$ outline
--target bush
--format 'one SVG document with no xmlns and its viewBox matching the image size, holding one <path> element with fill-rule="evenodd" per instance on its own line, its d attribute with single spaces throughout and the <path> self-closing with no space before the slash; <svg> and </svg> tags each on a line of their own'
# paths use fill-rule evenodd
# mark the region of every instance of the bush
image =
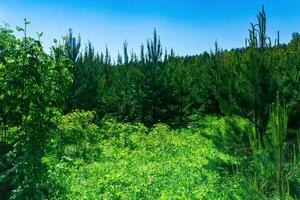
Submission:
<svg viewBox="0 0 300 200">
<path fill-rule="evenodd" d="M 88 155 L 96 153 L 98 151 L 94 151 L 96 147 L 92 144 L 96 143 L 99 140 L 101 140 L 101 136 L 99 127 L 95 124 L 93 122 L 94 117 L 94 113 L 90 111 L 80 111 L 76 111 L 68 114 L 62 117 L 59 125 L 58 126 L 58 141 L 57 143 L 58 147 L 58 151 L 61 156 L 71 156 L 82 157 L 87 158 Z"/>
</svg>

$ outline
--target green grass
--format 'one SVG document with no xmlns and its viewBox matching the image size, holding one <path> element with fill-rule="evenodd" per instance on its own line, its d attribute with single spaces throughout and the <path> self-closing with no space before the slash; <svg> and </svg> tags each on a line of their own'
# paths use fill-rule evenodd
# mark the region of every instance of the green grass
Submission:
<svg viewBox="0 0 300 200">
<path fill-rule="evenodd" d="M 95 158 L 88 161 L 81 159 L 76 159 L 58 163 L 54 168 L 53 174 L 58 174 L 59 180 L 63 186 L 67 188 L 66 199 L 226 199 L 239 198 L 232 196 L 236 190 L 239 190 L 238 186 L 230 179 L 232 171 L 230 167 L 234 168 L 235 164 L 239 160 L 229 155 L 218 151 L 214 143 L 203 135 L 216 135 L 224 132 L 224 119 L 219 119 L 215 117 L 204 118 L 205 127 L 195 124 L 185 129 L 179 129 L 173 130 L 164 125 L 158 125 L 152 129 L 148 129 L 141 125 L 119 124 L 109 120 L 103 128 L 104 134 L 109 135 L 117 135 L 100 141 L 96 144 L 101 151 Z M 223 165 L 216 166 L 214 161 L 217 161 Z M 223 167 L 221 166 L 230 166 L 229 168 Z"/>
</svg>

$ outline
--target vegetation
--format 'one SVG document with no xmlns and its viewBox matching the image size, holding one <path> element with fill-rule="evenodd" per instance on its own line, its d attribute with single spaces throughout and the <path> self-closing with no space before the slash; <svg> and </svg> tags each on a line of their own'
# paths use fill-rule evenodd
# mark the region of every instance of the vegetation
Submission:
<svg viewBox="0 0 300 200">
<path fill-rule="evenodd" d="M 152 39 L 147 40 L 146 45 L 141 45 L 140 55 L 129 53 L 127 40 L 123 45 L 123 55 L 119 54 L 115 62 L 110 56 L 107 47 L 105 53 L 97 53 L 90 42 L 82 48 L 81 37 L 75 38 L 71 29 L 61 42 L 55 40 L 50 53 L 46 54 L 40 42 L 41 32 L 36 39 L 26 36 L 29 23 L 25 18 L 24 27 L 17 27 L 17 31 L 23 33 L 23 38 L 17 38 L 11 28 L 6 25 L 0 28 L 0 182 L 0 199 L 250 199 L 292 199 L 300 199 L 300 79 L 300 34 L 294 33 L 291 41 L 286 44 L 280 43 L 279 30 L 274 43 L 267 35 L 266 14 L 263 7 L 257 16 L 257 24 L 250 23 L 249 36 L 245 41 L 245 47 L 223 51 L 215 42 L 215 51 L 207 52 L 193 56 L 176 56 L 173 50 L 164 52 L 161 41 L 155 29 Z"/>
</svg>

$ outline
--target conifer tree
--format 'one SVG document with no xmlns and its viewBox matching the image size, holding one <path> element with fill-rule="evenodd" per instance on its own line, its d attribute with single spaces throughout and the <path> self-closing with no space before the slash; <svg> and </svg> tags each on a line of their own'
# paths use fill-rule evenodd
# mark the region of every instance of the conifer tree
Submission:
<svg viewBox="0 0 300 200">
<path fill-rule="evenodd" d="M 73 36 L 73 30 L 71 29 L 69 29 L 69 33 L 68 34 L 65 38 L 65 52 L 66 56 L 72 60 L 74 63 L 77 60 L 80 53 L 81 43 L 81 38 L 79 35 L 77 39 L 74 37 Z"/>
</svg>

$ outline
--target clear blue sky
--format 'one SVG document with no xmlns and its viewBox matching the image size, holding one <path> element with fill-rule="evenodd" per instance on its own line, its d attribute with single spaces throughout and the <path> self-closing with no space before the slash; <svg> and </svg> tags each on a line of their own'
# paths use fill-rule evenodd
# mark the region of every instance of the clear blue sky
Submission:
<svg viewBox="0 0 300 200">
<path fill-rule="evenodd" d="M 130 48 L 139 53 L 139 46 L 152 36 L 153 28 L 156 28 L 164 46 L 169 49 L 174 48 L 176 54 L 183 55 L 190 54 L 188 55 L 197 54 L 213 48 L 214 41 L 217 40 L 222 48 L 227 49 L 244 46 L 244 38 L 248 36 L 248 30 L 250 22 L 256 22 L 256 14 L 260 9 L 262 4 L 265 4 L 268 20 L 268 35 L 274 38 L 277 30 L 280 30 L 282 41 L 286 42 L 290 39 L 293 32 L 300 32 L 300 0 L 294 0 L 207 0 L 87 0 L 1 0 L 0 5 L 0 20 L 8 23 L 13 27 L 22 24 L 25 17 L 31 21 L 29 28 L 29 34 L 35 37 L 35 32 L 43 31 L 44 35 L 42 39 L 44 46 L 48 49 L 54 38 L 58 38 L 67 33 L 68 28 L 73 28 L 76 35 L 80 33 L 84 42 L 90 40 L 98 51 L 103 51 L 106 44 L 114 58 L 118 51 L 122 51 L 122 44 L 126 38 Z"/>
</svg>

